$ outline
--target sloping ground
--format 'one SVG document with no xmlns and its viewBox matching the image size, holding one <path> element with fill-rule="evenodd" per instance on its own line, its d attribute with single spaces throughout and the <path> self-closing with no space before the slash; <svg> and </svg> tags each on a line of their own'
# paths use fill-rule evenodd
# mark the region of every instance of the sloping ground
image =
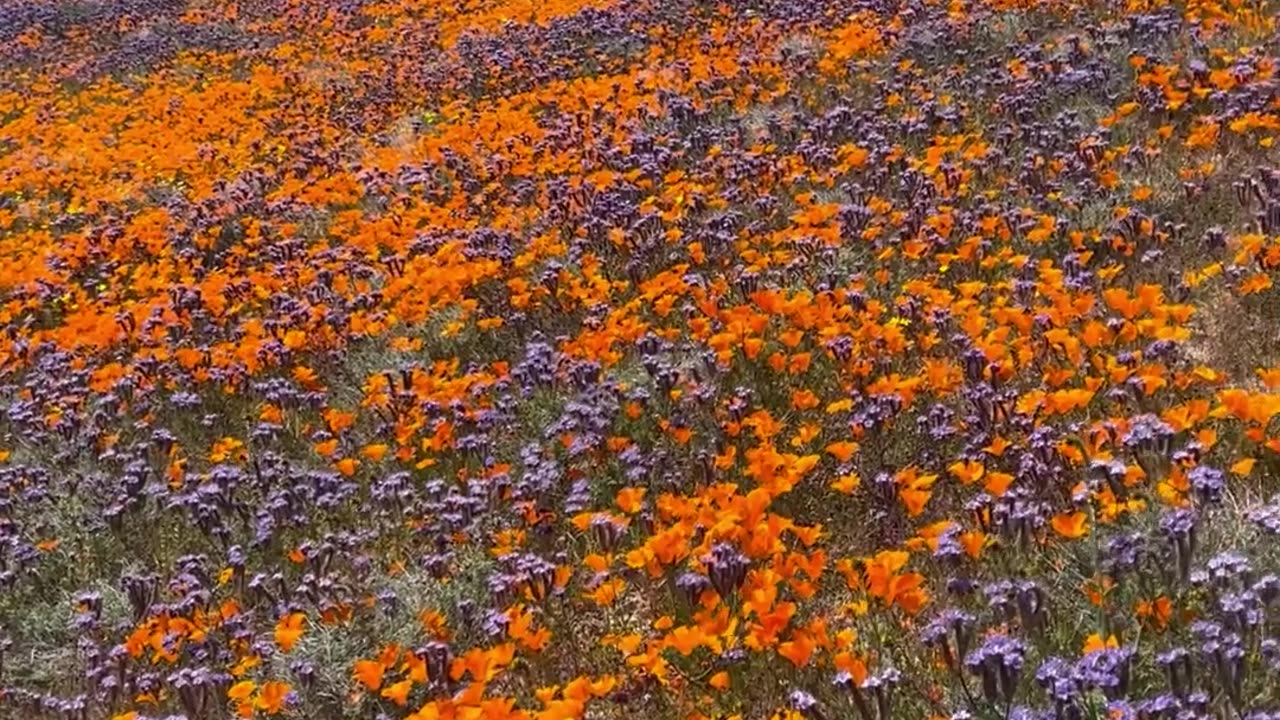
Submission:
<svg viewBox="0 0 1280 720">
<path fill-rule="evenodd" d="M 0 424 L 0 716 L 18 718 L 716 718 L 1273 718 L 1280 705 L 1280 439 L 1280 163 L 1280 46 L 1274 2 L 662 0 L 103 2 L 13 2 L 0 9 Z"/>
</svg>

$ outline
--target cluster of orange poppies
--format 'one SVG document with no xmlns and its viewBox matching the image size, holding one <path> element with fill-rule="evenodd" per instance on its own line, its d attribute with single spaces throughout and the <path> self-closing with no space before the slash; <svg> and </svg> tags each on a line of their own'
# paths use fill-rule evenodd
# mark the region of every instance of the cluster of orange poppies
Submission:
<svg viewBox="0 0 1280 720">
<path fill-rule="evenodd" d="M 0 705 L 14 717 L 123 720 L 244 717 L 558 720 L 589 717 L 775 718 L 1272 718 L 1280 687 L 1280 558 L 1267 549 L 1280 532 L 1280 310 L 1279 83 L 1274 0 L 949 0 L 466 0 L 460 3 L 346 0 L 114 0 L 95 4 L 30 3 L 0 11 L 0 209 Z"/>
</svg>

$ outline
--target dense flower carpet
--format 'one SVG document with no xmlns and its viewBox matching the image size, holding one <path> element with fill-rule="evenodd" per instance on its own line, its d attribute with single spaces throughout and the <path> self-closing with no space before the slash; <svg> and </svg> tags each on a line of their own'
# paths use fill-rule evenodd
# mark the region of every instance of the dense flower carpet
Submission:
<svg viewBox="0 0 1280 720">
<path fill-rule="evenodd" d="M 383 720 L 753 719 L 804 720 L 1273 720 L 1280 717 L 1280 43 L 1277 0 L 18 0 L 0 9 L 0 717 L 29 720 Z"/>
</svg>

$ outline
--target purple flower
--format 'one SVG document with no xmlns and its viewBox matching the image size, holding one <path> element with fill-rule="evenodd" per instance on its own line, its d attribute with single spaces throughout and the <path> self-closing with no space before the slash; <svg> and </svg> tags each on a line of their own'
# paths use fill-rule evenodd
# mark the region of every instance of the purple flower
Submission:
<svg viewBox="0 0 1280 720">
<path fill-rule="evenodd" d="M 1182 508 L 1167 511 L 1160 517 L 1160 527 L 1172 546 L 1177 577 L 1183 583 L 1189 582 L 1191 574 L 1192 557 L 1196 548 L 1198 516 L 1194 511 Z"/>
<path fill-rule="evenodd" d="M 984 696 L 990 701 L 1002 700 L 1006 703 L 1011 703 L 1016 693 L 1018 679 L 1025 661 L 1026 647 L 1020 640 L 1004 635 L 992 635 L 987 638 L 980 647 L 969 653 L 965 660 L 965 666 L 982 680 Z"/>
<path fill-rule="evenodd" d="M 1280 535 L 1280 495 L 1276 495 L 1267 503 L 1249 511 L 1248 517 L 1251 522 L 1270 534 L 1275 535 Z"/>
<path fill-rule="evenodd" d="M 718 543 L 713 546 L 709 555 L 703 558 L 703 562 L 707 569 L 711 585 L 722 598 L 728 598 L 740 587 L 745 580 L 747 571 L 750 563 L 748 558 L 731 545 L 724 543 Z"/>
<path fill-rule="evenodd" d="M 972 639 L 975 617 L 961 610 L 946 608 L 921 631 L 921 639 L 926 645 L 937 648 L 941 652 L 948 667 L 956 671 L 958 661 L 967 654 Z"/>
<path fill-rule="evenodd" d="M 676 578 L 675 584 L 681 595 L 690 607 L 696 607 L 701 594 L 706 590 L 711 588 L 711 584 L 707 577 L 693 572 L 685 572 Z"/>
<path fill-rule="evenodd" d="M 810 693 L 800 690 L 794 690 L 789 697 L 790 705 L 807 720 L 825 720 L 825 716 L 818 702 Z"/>
<path fill-rule="evenodd" d="M 1134 650 L 1128 647 L 1099 649 L 1086 655 L 1076 664 L 1075 674 L 1081 684 L 1085 687 L 1101 690 L 1108 698 L 1114 700 L 1126 695 L 1129 687 L 1130 673 Z"/>
<path fill-rule="evenodd" d="M 1196 497 L 1201 503 L 1217 504 L 1221 503 L 1223 494 L 1226 486 L 1224 472 L 1204 465 L 1199 465 L 1187 472 L 1187 478 Z"/>
</svg>

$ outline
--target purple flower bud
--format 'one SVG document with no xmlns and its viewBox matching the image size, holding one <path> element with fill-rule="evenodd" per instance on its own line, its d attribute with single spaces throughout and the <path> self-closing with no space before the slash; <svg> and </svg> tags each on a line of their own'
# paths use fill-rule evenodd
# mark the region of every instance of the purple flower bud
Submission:
<svg viewBox="0 0 1280 720">
<path fill-rule="evenodd" d="M 1280 495 L 1276 495 L 1267 503 L 1251 510 L 1248 514 L 1249 520 L 1269 534 L 1280 535 Z"/>
<path fill-rule="evenodd" d="M 958 661 L 968 653 L 973 633 L 974 617 L 960 610 L 949 608 L 942 612 L 924 628 L 921 634 L 921 640 L 927 645 L 938 649 L 948 667 L 953 671 L 958 670 Z"/>
<path fill-rule="evenodd" d="M 1076 665 L 1075 674 L 1083 686 L 1099 690 L 1108 698 L 1114 700 L 1125 696 L 1128 691 L 1131 665 L 1134 652 L 1133 648 L 1124 647 L 1120 648 L 1106 648 L 1088 653 Z"/>
<path fill-rule="evenodd" d="M 1011 703 L 1016 692 L 1018 679 L 1025 660 L 1025 647 L 1021 641 L 1005 635 L 992 635 L 985 639 L 982 645 L 970 653 L 965 659 L 966 668 L 981 679 L 984 695 L 988 701 Z"/>
<path fill-rule="evenodd" d="M 1200 465 L 1187 472 L 1187 479 L 1196 497 L 1201 503 L 1212 504 L 1220 504 L 1226 486 L 1225 477 L 1222 471 L 1204 465 Z"/>
<path fill-rule="evenodd" d="M 1156 662 L 1165 669 L 1171 691 L 1178 697 L 1185 697 L 1191 687 L 1193 679 L 1192 674 L 1193 670 L 1190 653 L 1184 648 L 1178 647 L 1156 655 Z"/>
<path fill-rule="evenodd" d="M 703 563 L 707 568 L 711 585 L 721 597 L 727 599 L 740 587 L 745 580 L 749 562 L 748 558 L 731 545 L 724 543 L 718 543 L 713 546 L 709 555 L 703 558 Z"/>
<path fill-rule="evenodd" d="M 600 548 L 606 552 L 611 552 L 616 548 L 626 532 L 626 527 L 611 517 L 603 515 L 597 515 L 592 520 L 589 527 L 592 536 Z"/>
<path fill-rule="evenodd" d="M 826 720 L 826 715 L 822 710 L 817 700 L 810 694 L 801 690 L 794 690 L 789 697 L 790 705 L 807 720 Z"/>
<path fill-rule="evenodd" d="M 676 578 L 676 586 L 686 603 L 691 607 L 696 607 L 703 592 L 711 587 L 710 581 L 703 575 L 691 572 L 685 572 Z"/>
</svg>

